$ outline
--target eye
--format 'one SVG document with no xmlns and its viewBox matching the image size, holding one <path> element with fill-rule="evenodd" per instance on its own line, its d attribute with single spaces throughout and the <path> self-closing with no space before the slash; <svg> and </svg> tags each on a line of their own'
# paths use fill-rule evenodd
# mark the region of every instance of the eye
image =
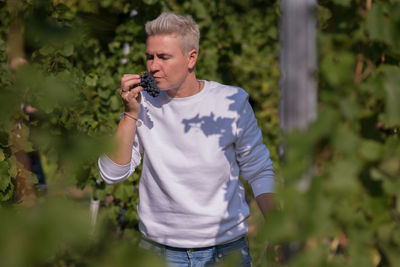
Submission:
<svg viewBox="0 0 400 267">
<path fill-rule="evenodd" d="M 171 58 L 171 56 L 166 54 L 161 54 L 157 56 L 159 57 L 157 58 L 160 58 L 162 60 L 167 60 Z"/>
<path fill-rule="evenodd" d="M 154 56 L 152 55 L 146 54 L 146 60 L 153 60 Z"/>
</svg>

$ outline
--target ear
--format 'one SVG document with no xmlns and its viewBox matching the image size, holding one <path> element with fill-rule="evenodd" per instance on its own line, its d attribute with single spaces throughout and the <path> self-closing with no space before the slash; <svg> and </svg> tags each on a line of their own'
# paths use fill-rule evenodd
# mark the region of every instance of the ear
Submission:
<svg viewBox="0 0 400 267">
<path fill-rule="evenodd" d="M 195 49 L 191 49 L 193 50 L 189 51 L 187 55 L 188 59 L 188 67 L 189 69 L 193 69 L 195 66 L 197 59 L 198 55 L 198 51 Z"/>
</svg>

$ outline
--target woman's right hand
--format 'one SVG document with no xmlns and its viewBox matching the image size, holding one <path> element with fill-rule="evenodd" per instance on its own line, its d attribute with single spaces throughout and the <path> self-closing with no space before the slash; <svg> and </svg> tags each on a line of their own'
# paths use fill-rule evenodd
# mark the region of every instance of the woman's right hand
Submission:
<svg viewBox="0 0 400 267">
<path fill-rule="evenodd" d="M 119 91 L 125 106 L 125 112 L 131 115 L 136 116 L 139 114 L 140 110 L 141 95 L 140 92 L 144 89 L 139 84 L 141 80 L 140 75 L 136 74 L 124 74 L 121 79 L 120 83 L 120 87 Z"/>
</svg>

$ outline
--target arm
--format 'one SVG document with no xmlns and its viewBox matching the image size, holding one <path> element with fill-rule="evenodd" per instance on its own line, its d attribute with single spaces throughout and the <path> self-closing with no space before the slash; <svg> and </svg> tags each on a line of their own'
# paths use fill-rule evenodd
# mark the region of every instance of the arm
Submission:
<svg viewBox="0 0 400 267">
<path fill-rule="evenodd" d="M 261 130 L 259 128 L 252 109 L 246 98 L 239 112 L 240 117 L 238 121 L 238 139 L 236 143 L 236 153 L 242 177 L 248 181 L 252 188 L 256 201 L 261 212 L 266 217 L 268 212 L 274 208 L 274 202 L 275 180 L 274 176 L 273 163 L 270 157 L 270 153 L 267 147 L 263 143 Z"/>
<path fill-rule="evenodd" d="M 134 139 L 136 132 L 136 122 L 137 121 L 126 115 L 123 115 L 119 123 L 116 131 L 114 137 L 116 144 L 117 148 L 112 155 L 108 155 L 111 160 L 117 164 L 121 165 L 125 165 L 131 162 L 131 158 L 132 150 Z M 134 115 L 128 114 L 136 118 L 138 118 L 138 115 Z"/>
<path fill-rule="evenodd" d="M 134 142 L 134 137 L 136 133 L 136 124 L 140 110 L 140 104 L 141 98 L 140 91 L 144 89 L 140 86 L 136 86 L 140 83 L 140 75 L 125 74 L 121 79 L 120 94 L 125 106 L 125 113 L 122 117 L 118 125 L 118 127 L 114 135 L 115 142 L 117 147 L 113 154 L 108 157 L 117 164 L 121 165 L 125 165 L 130 163 L 131 159 L 133 142 Z"/>
<path fill-rule="evenodd" d="M 259 208 L 265 219 L 267 216 L 268 212 L 274 209 L 275 207 L 274 198 L 274 194 L 272 193 L 264 193 L 259 195 L 255 198 Z"/>
<path fill-rule="evenodd" d="M 133 149 L 136 131 L 136 119 L 140 111 L 140 104 L 141 98 L 140 91 L 144 89 L 137 85 L 140 81 L 140 76 L 129 74 L 123 76 L 121 80 L 120 94 L 125 106 L 125 112 L 123 117 L 121 118 L 114 136 L 116 143 L 116 148 L 114 152 L 108 156 L 104 154 L 100 156 L 98 163 L 100 174 L 103 179 L 106 183 L 112 184 L 121 182 L 127 179 L 132 173 L 140 162 L 140 154 Z"/>
</svg>

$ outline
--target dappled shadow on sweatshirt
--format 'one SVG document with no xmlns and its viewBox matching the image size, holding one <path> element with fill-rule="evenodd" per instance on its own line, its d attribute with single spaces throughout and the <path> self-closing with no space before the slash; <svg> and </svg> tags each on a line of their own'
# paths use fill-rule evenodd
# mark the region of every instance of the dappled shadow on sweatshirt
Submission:
<svg viewBox="0 0 400 267">
<path fill-rule="evenodd" d="M 232 155 L 228 155 L 227 147 L 232 146 L 234 149 L 237 133 L 244 131 L 245 129 L 241 128 L 237 120 L 242 116 L 247 117 L 246 109 L 243 109 L 244 99 L 243 93 L 238 90 L 233 90 L 233 94 L 225 97 L 232 103 L 227 104 L 228 111 L 232 111 L 229 116 L 225 117 L 217 116 L 210 107 L 210 114 L 201 116 L 198 114 L 191 118 L 183 119 L 182 123 L 184 126 L 184 132 L 187 133 L 192 130 L 196 129 L 200 129 L 206 137 L 209 137 L 219 135 L 219 147 L 215 149 L 223 149 L 227 160 L 231 162 Z M 239 187 L 243 187 L 243 184 L 238 177 L 239 181 L 228 179 L 226 181 L 224 200 L 227 203 L 229 203 L 226 218 L 231 218 L 231 221 L 223 219 L 220 223 L 220 230 L 227 238 L 227 240 L 236 238 L 235 233 L 231 231 L 232 229 L 226 228 L 226 224 L 234 225 L 233 220 L 241 221 L 245 220 L 248 214 L 248 211 L 239 210 L 233 210 L 232 207 L 241 205 L 246 201 L 245 199 L 244 190 L 242 190 L 243 194 L 240 193 L 232 195 L 226 190 L 232 183 L 237 182 Z M 238 167 L 230 169 L 232 178 L 236 176 L 238 171 Z M 241 98 L 241 102 L 237 100 Z M 251 144 L 243 144 L 247 146 Z M 197 140 L 193 140 L 195 143 Z M 231 165 L 235 165 L 232 162 Z M 234 214 L 236 216 L 232 218 Z"/>
<path fill-rule="evenodd" d="M 232 131 L 232 124 L 234 120 L 233 118 L 225 118 L 219 117 L 215 118 L 215 114 L 212 112 L 207 116 L 201 116 L 197 115 L 191 119 L 183 119 L 182 122 L 185 125 L 184 130 L 186 134 L 190 129 L 195 127 L 200 128 L 207 137 L 211 135 L 215 135 L 217 134 L 221 135 L 220 139 L 223 139 L 226 134 L 230 134 Z M 225 126 L 230 126 L 229 129 Z"/>
</svg>

